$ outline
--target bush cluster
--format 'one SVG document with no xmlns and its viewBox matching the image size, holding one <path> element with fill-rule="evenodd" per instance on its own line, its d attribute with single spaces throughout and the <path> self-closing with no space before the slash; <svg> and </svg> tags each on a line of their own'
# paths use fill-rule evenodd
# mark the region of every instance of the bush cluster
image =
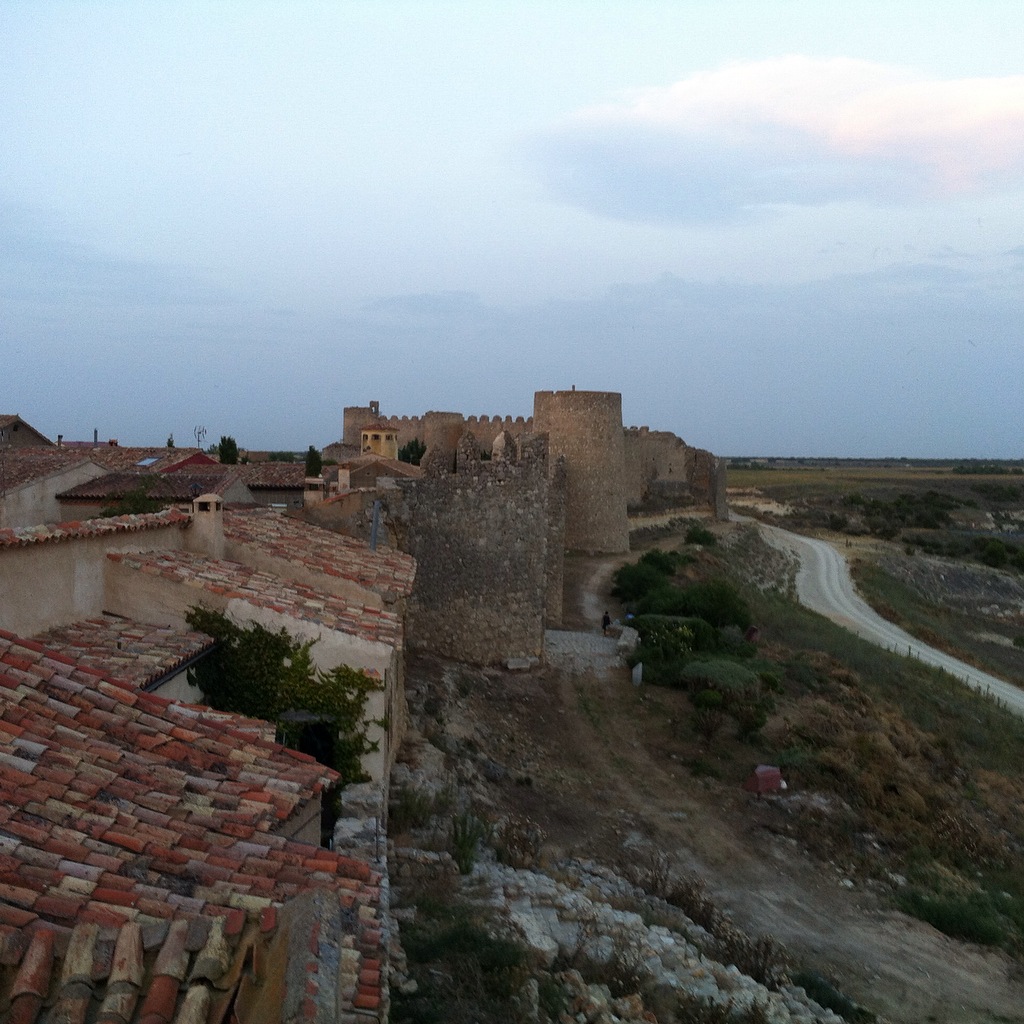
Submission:
<svg viewBox="0 0 1024 1024">
<path fill-rule="evenodd" d="M 297 749 L 310 726 L 284 719 L 288 711 L 308 711 L 330 728 L 330 740 L 323 760 L 342 774 L 346 783 L 366 780 L 360 758 L 378 748 L 369 738 L 365 710 L 369 693 L 381 685 L 356 669 L 341 665 L 330 671 L 319 670 L 312 664 L 311 649 L 314 643 L 295 640 L 283 629 L 275 633 L 253 623 L 241 628 L 222 613 L 195 606 L 185 615 L 189 627 L 214 637 L 219 643 L 210 654 L 189 669 L 189 681 L 200 688 L 211 707 L 277 723 L 280 741 Z"/>
<path fill-rule="evenodd" d="M 898 536 L 902 530 L 909 528 L 924 529 L 938 529 L 948 526 L 952 522 L 950 512 L 965 503 L 950 495 L 933 490 L 929 490 L 923 494 L 904 493 L 891 500 L 868 498 L 857 492 L 847 495 L 843 502 L 848 506 L 858 509 L 869 532 L 884 539 L 892 539 Z"/>
</svg>

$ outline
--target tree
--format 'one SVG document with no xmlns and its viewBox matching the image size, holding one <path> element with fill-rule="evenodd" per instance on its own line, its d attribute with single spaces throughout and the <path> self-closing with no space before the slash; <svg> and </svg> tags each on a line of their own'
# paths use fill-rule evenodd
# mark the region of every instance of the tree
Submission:
<svg viewBox="0 0 1024 1024">
<path fill-rule="evenodd" d="M 167 502 L 151 497 L 149 493 L 158 482 L 156 477 L 146 476 L 141 478 L 135 487 L 127 491 L 109 505 L 101 509 L 100 516 L 107 517 L 158 512 L 167 506 Z"/>
<path fill-rule="evenodd" d="M 221 463 L 233 465 L 237 464 L 239 455 L 237 443 L 233 437 L 222 435 L 217 450 L 218 455 Z"/>
<path fill-rule="evenodd" d="M 169 449 L 173 449 L 175 446 L 174 442 L 173 433 L 167 437 L 166 447 Z"/>
<path fill-rule="evenodd" d="M 414 438 L 398 450 L 398 460 L 404 462 L 414 465 L 419 465 L 422 457 L 426 450 L 426 445 L 418 439 Z"/>
<path fill-rule="evenodd" d="M 320 477 L 322 469 L 322 458 L 320 452 L 312 445 L 310 445 L 305 457 L 305 475 L 308 477 Z"/>
</svg>

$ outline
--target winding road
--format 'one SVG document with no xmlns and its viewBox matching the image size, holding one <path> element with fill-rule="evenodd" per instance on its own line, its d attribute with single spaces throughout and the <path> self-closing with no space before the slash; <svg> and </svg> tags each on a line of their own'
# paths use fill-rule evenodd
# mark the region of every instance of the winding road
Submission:
<svg viewBox="0 0 1024 1024">
<path fill-rule="evenodd" d="M 796 556 L 799 561 L 796 583 L 797 595 L 802 604 L 872 643 L 906 655 L 943 670 L 978 690 L 991 693 L 1015 713 L 1024 717 L 1024 691 L 1000 679 L 925 644 L 880 616 L 856 593 L 845 558 L 829 543 L 795 534 L 777 527 L 757 523 L 763 534 L 773 546 Z M 745 517 L 733 516 L 737 520 L 755 522 Z"/>
</svg>

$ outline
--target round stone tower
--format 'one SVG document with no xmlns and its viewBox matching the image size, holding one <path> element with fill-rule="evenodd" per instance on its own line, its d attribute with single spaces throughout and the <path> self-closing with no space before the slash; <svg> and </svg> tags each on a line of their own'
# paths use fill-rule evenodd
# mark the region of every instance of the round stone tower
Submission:
<svg viewBox="0 0 1024 1024">
<path fill-rule="evenodd" d="M 534 400 L 534 431 L 548 435 L 551 464 L 561 455 L 565 455 L 567 487 L 565 545 L 567 549 L 595 553 L 621 553 L 629 550 L 624 436 L 620 393 L 574 391 L 536 392 Z"/>
</svg>

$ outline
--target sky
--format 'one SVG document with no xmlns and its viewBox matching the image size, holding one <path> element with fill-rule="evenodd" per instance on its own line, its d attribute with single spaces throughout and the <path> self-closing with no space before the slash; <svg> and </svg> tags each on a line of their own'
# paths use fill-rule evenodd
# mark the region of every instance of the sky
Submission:
<svg viewBox="0 0 1024 1024">
<path fill-rule="evenodd" d="M 122 444 L 192 443 L 199 426 L 209 443 L 229 434 L 244 448 L 305 450 L 340 438 L 343 406 L 378 401 L 389 416 L 454 410 L 470 415 L 530 415 L 535 390 L 621 391 L 625 425 L 650 425 L 720 455 L 970 458 L 1024 458 L 1024 4 L 999 0 L 589 0 L 413 2 L 3 0 L 0 16 L 0 413 L 15 413 L 52 438 L 118 437 Z"/>
</svg>

